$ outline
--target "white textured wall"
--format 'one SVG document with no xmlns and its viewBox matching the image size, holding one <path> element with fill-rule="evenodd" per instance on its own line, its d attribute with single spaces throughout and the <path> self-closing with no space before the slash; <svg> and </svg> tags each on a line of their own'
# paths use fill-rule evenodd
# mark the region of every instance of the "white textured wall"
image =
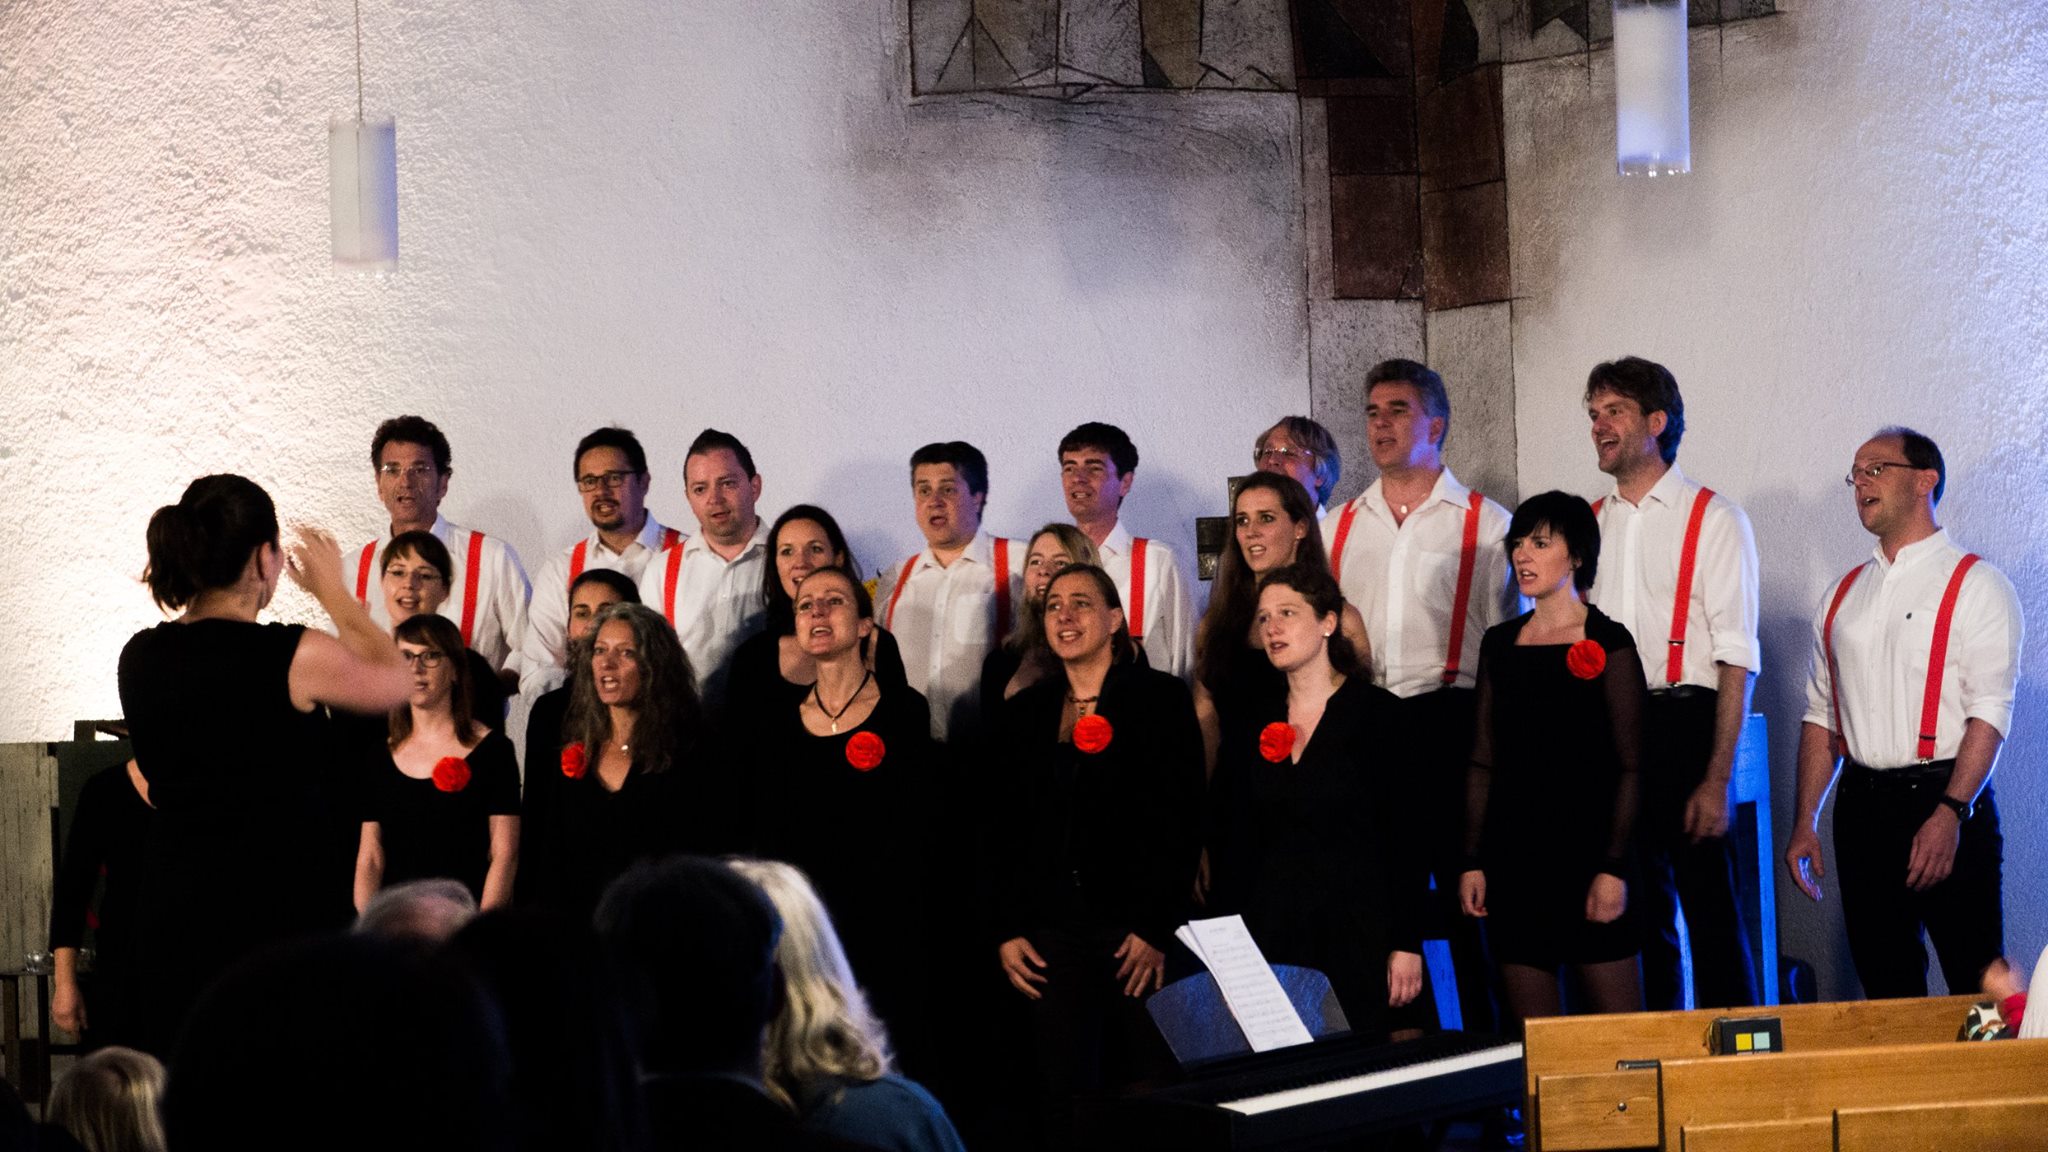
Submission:
<svg viewBox="0 0 2048 1152">
<path fill-rule="evenodd" d="M 2048 933 L 2048 569 L 2041 546 L 2048 523 L 2048 462 L 2043 459 L 2048 332 L 2048 6 L 1980 0 L 1934 4 L 1802 0 L 1786 14 L 1692 36 L 1693 175 L 1630 183 L 1613 175 L 1612 61 L 1605 49 L 1585 57 L 1509 66 L 1506 87 L 1514 279 L 1514 349 L 1522 490 L 1601 491 L 1578 398 L 1593 362 L 1635 352 L 1669 364 L 1686 392 L 1689 430 L 1679 460 L 1690 474 L 1743 502 L 1755 525 L 1762 566 L 1765 664 L 1757 700 L 1772 722 L 1780 843 L 1791 821 L 1792 756 L 1803 699 L 1810 613 L 1829 581 L 1867 555 L 1873 541 L 1859 528 L 1840 479 L 1856 446 L 1881 424 L 1907 422 L 1939 440 L 1952 469 L 1941 518 L 1959 540 L 1999 564 L 2017 584 L 2032 625 L 2017 713 L 1997 782 L 2006 832 L 2007 949 L 2030 964 Z M 1835 902 L 1815 908 L 1782 880 L 1782 950 L 1817 962 L 1824 994 L 1854 989 Z"/>
<path fill-rule="evenodd" d="M 0 542 L 0 742 L 62 737 L 74 718 L 117 714 L 115 659 L 128 634 L 158 618 L 139 584 L 146 517 L 203 471 L 241 470 L 269 486 L 286 517 L 320 522 L 359 542 L 379 527 L 366 444 L 379 417 L 417 411 L 439 422 L 455 443 L 451 517 L 507 537 L 533 566 L 582 529 L 567 458 L 578 435 L 601 422 L 628 422 L 654 454 L 656 514 L 687 526 L 679 456 L 698 428 L 716 424 L 749 441 L 765 476 L 767 514 L 802 498 L 823 501 L 845 520 L 867 565 L 898 560 L 918 542 L 907 506 L 907 453 L 927 439 L 972 438 L 993 460 L 990 526 L 1015 535 L 1061 513 L 1053 454 L 1058 435 L 1086 418 L 1124 423 L 1145 453 L 1128 520 L 1192 552 L 1192 517 L 1221 510 L 1221 476 L 1243 469 L 1253 436 L 1277 414 L 1308 408 L 1297 111 L 1292 95 L 1150 94 L 1073 108 L 1043 101 L 906 103 L 901 14 L 893 0 L 363 5 L 368 108 L 399 116 L 402 270 L 387 280 L 337 273 L 328 263 L 326 119 L 355 109 L 348 3 L 15 0 L 0 7 Z M 293 593 L 280 614 L 302 619 L 312 605 Z"/>
</svg>

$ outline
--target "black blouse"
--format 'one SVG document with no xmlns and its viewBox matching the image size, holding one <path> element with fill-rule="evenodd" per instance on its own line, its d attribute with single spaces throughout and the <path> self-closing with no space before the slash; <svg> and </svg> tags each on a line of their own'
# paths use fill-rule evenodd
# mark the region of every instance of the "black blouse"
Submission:
<svg viewBox="0 0 2048 1152">
<path fill-rule="evenodd" d="M 418 779 L 404 774 L 388 755 L 372 783 L 367 821 L 379 824 L 384 857 L 383 885 L 387 887 L 417 879 L 444 877 L 461 881 L 480 901 L 490 861 L 490 817 L 520 814 L 518 767 L 511 741 L 494 730 L 465 758 L 471 774 L 460 790 L 445 791 L 432 779 Z"/>
</svg>

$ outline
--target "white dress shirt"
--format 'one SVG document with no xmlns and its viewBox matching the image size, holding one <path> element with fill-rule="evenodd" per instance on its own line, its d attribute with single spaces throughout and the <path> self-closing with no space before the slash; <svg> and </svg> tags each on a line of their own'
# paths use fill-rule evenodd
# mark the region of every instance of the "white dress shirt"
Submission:
<svg viewBox="0 0 2048 1152">
<path fill-rule="evenodd" d="M 1340 557 L 1334 557 L 1344 599 L 1362 612 L 1371 646 L 1374 682 L 1403 698 L 1442 688 L 1470 490 L 1444 468 L 1426 499 L 1397 524 L 1379 478 L 1357 497 L 1331 513 L 1321 524 L 1326 547 L 1336 548 L 1335 532 L 1346 509 L 1356 508 Z M 1470 593 L 1464 606 L 1465 619 L 1455 686 L 1470 688 L 1475 684 L 1481 639 L 1487 629 L 1520 612 L 1520 599 L 1502 543 L 1511 519 L 1505 508 L 1482 497 Z"/>
<path fill-rule="evenodd" d="M 1604 497 L 1599 512 L 1601 543 L 1595 583 L 1586 599 L 1625 626 L 1636 641 L 1649 689 L 1673 687 L 1668 675 L 1676 592 L 1686 530 L 1701 485 L 1691 482 L 1673 464 L 1636 506 L 1614 492 Z M 1743 509 L 1717 492 L 1706 506 L 1698 539 L 1685 628 L 1680 683 L 1711 689 L 1718 686 L 1717 662 L 1760 672 L 1758 561 L 1752 529 Z"/>
<path fill-rule="evenodd" d="M 528 607 L 528 626 L 522 643 L 521 694 L 534 698 L 558 685 L 565 679 L 563 664 L 568 618 L 568 597 L 573 553 L 578 545 L 572 545 L 551 556 L 534 578 L 535 594 Z M 664 535 L 675 530 L 664 528 L 651 513 L 646 515 L 643 528 L 623 551 L 614 551 L 603 542 L 602 534 L 594 531 L 579 544 L 585 549 L 583 570 L 606 569 L 620 572 L 637 584 L 650 562 L 664 547 Z"/>
<path fill-rule="evenodd" d="M 1008 540 L 1007 572 L 1003 573 L 1000 594 L 993 562 L 994 538 L 980 531 L 952 564 L 941 566 L 929 547 L 886 571 L 875 598 L 877 614 L 899 643 L 910 686 L 924 694 L 929 704 L 933 738 L 944 741 L 948 733 L 973 724 L 978 717 L 982 663 L 996 645 L 996 595 L 1007 596 L 1013 628 L 1021 610 L 1022 567 L 1028 544 Z M 900 598 L 895 593 L 898 582 L 904 585 Z"/>
<path fill-rule="evenodd" d="M 1887 562 L 1881 547 L 1851 587 L 1833 621 L 1832 638 L 1838 682 L 1833 681 L 1821 638 L 1827 613 L 1841 580 L 1829 582 L 1815 611 L 1805 722 L 1835 731 L 1830 685 L 1838 688 L 1842 731 L 1849 759 L 1877 770 L 1917 764 L 1918 740 L 1934 627 L 1945 589 L 1964 553 L 1940 530 L 1932 536 L 1900 549 L 1896 559 Z M 1976 718 L 2009 736 L 2024 628 L 2020 602 L 2008 577 L 1982 560 L 1966 574 L 1957 599 L 1948 638 L 1932 760 L 1956 757 L 1967 719 Z"/>
<path fill-rule="evenodd" d="M 467 645 L 485 658 L 496 672 L 519 671 L 518 645 L 525 635 L 527 609 L 531 587 L 515 551 L 500 538 L 484 533 L 478 575 L 478 603 Z M 478 534 L 439 515 L 429 531 L 447 547 L 453 569 L 449 576 L 449 594 L 437 612 L 460 625 L 467 600 L 467 562 L 471 536 Z M 372 556 L 366 585 L 359 586 L 359 595 L 375 621 L 388 630 L 392 626 L 381 589 L 383 551 L 392 538 L 389 529 L 364 547 Z M 362 550 L 344 559 L 357 565 L 351 576 L 360 577 Z"/>
<path fill-rule="evenodd" d="M 755 532 L 738 557 L 728 561 L 712 550 L 703 535 L 691 537 L 649 559 L 640 577 L 639 588 L 643 603 L 664 614 L 675 627 L 703 695 L 714 702 L 722 696 L 724 667 L 737 646 L 765 624 L 765 602 L 762 592 L 763 569 L 769 562 L 767 543 L 769 531 L 766 521 L 758 521 Z M 673 612 L 664 595 L 671 554 L 681 550 Z"/>
<path fill-rule="evenodd" d="M 1150 667 L 1190 680 L 1194 661 L 1194 616 L 1188 587 L 1170 547 L 1149 538 L 1146 546 L 1143 617 L 1135 630 L 1142 636 L 1142 646 Z M 1128 618 L 1134 602 L 1131 590 L 1133 536 L 1119 521 L 1098 548 L 1104 570 L 1113 578 Z"/>
</svg>

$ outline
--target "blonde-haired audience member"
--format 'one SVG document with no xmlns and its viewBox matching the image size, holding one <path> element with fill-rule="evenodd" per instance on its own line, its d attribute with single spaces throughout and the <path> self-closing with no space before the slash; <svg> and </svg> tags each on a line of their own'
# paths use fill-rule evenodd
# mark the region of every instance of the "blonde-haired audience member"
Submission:
<svg viewBox="0 0 2048 1152">
<path fill-rule="evenodd" d="M 165 1152 L 167 1145 L 159 1105 L 165 1082 L 165 1068 L 155 1057 L 133 1049 L 117 1046 L 100 1049 L 81 1058 L 53 1087 L 48 1106 L 47 1122 L 66 1131 L 88 1152 Z"/>
<path fill-rule="evenodd" d="M 734 858 L 728 864 L 765 893 L 784 922 L 776 954 L 784 993 L 768 1031 L 763 1077 L 770 1094 L 794 1108 L 811 1131 L 898 1152 L 964 1152 L 964 1146 L 940 1104 L 922 1086 L 895 1073 L 885 1025 L 869 1010 L 826 910 L 802 870 L 781 861 Z"/>
</svg>

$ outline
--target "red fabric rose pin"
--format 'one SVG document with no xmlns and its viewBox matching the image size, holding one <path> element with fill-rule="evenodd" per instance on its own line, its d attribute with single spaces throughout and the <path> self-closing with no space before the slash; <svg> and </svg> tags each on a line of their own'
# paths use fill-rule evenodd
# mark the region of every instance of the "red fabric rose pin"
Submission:
<svg viewBox="0 0 2048 1152">
<path fill-rule="evenodd" d="M 1290 756 L 1295 740 L 1295 732 L 1292 726 L 1286 722 L 1276 721 L 1264 727 L 1259 736 L 1258 745 L 1261 756 L 1269 762 L 1278 763 Z"/>
<path fill-rule="evenodd" d="M 886 752 L 886 744 L 880 736 L 869 731 L 855 733 L 848 741 L 845 750 L 845 757 L 850 765 L 861 772 L 871 771 L 883 762 Z"/>
<path fill-rule="evenodd" d="M 1566 654 L 1567 669 L 1576 677 L 1586 680 L 1597 679 L 1602 673 L 1607 663 L 1605 649 L 1590 637 L 1571 645 Z"/>
<path fill-rule="evenodd" d="M 564 776 L 570 779 L 581 779 L 586 773 L 588 765 L 585 749 L 581 743 L 571 743 L 563 748 L 561 756 L 561 769 Z"/>
<path fill-rule="evenodd" d="M 1106 718 L 1098 714 L 1091 713 L 1078 719 L 1073 727 L 1072 742 L 1077 749 L 1088 754 L 1097 754 L 1107 748 L 1111 742 L 1114 734 L 1112 725 Z"/>
<path fill-rule="evenodd" d="M 434 767 L 432 777 L 435 787 L 442 792 L 451 793 L 462 791 L 470 781 L 471 770 L 465 759 L 450 756 L 441 758 Z"/>
</svg>

